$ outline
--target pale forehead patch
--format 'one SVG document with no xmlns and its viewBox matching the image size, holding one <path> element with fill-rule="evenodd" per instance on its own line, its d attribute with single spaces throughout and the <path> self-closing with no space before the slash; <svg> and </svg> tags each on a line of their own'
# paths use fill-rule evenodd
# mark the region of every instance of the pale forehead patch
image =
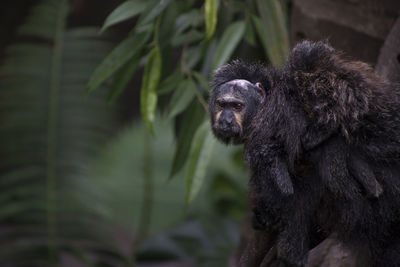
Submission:
<svg viewBox="0 0 400 267">
<path fill-rule="evenodd" d="M 233 96 L 233 95 L 229 93 L 230 94 L 226 94 L 219 98 L 217 99 L 219 100 L 223 100 L 227 102 L 239 101 L 239 99 Z"/>
<path fill-rule="evenodd" d="M 237 85 L 247 90 L 248 85 L 252 85 L 253 84 L 248 81 L 243 79 L 237 79 L 227 82 L 227 84 Z"/>
</svg>

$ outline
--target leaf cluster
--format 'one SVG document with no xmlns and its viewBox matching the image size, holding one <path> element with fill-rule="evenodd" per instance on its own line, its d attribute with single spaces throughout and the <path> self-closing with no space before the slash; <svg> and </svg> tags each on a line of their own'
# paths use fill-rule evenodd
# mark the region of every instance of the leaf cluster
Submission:
<svg viewBox="0 0 400 267">
<path fill-rule="evenodd" d="M 110 101 L 114 101 L 127 85 L 130 79 L 142 64 L 144 69 L 141 87 L 141 116 L 152 134 L 155 114 L 159 109 L 171 122 L 181 125 L 177 132 L 177 146 L 169 178 L 175 176 L 186 165 L 186 200 L 190 202 L 200 190 L 206 173 L 207 161 L 213 152 L 214 140 L 207 125 L 207 101 L 210 75 L 213 70 L 224 64 L 241 52 L 238 48 L 243 47 L 249 51 L 258 49 L 265 52 L 263 57 L 276 65 L 282 65 L 285 60 L 288 49 L 286 3 L 278 0 L 230 1 L 209 0 L 201 1 L 182 1 L 166 0 L 156 1 L 128 0 L 115 9 L 106 19 L 101 31 L 103 32 L 123 21 L 136 19 L 132 29 L 126 38 L 105 58 L 92 75 L 87 87 L 89 93 L 106 80 L 111 79 L 113 88 L 110 93 Z"/>
</svg>

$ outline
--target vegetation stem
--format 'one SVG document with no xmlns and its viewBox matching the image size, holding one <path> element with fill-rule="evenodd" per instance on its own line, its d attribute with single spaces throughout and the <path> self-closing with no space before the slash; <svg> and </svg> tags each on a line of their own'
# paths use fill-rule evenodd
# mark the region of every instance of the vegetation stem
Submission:
<svg viewBox="0 0 400 267">
<path fill-rule="evenodd" d="M 139 246 L 142 242 L 147 236 L 150 228 L 151 223 L 151 219 L 153 200 L 153 173 L 152 169 L 154 165 L 153 163 L 152 140 L 152 136 L 146 133 L 144 143 L 143 168 L 143 198 L 140 216 L 139 224 L 137 230 L 133 247 L 132 259 L 131 266 L 134 266 L 135 262 L 135 257 L 136 251 Z"/>
<path fill-rule="evenodd" d="M 57 136 L 57 126 L 58 109 L 59 95 L 61 79 L 60 75 L 61 71 L 61 65 L 63 46 L 63 42 L 65 26 L 65 18 L 68 12 L 68 4 L 66 0 L 62 0 L 58 9 L 59 14 L 57 17 L 54 42 L 53 53 L 51 64 L 51 78 L 49 87 L 50 93 L 49 100 L 47 130 L 47 151 L 46 160 L 47 164 L 46 171 L 46 207 L 47 211 L 48 253 L 49 262 L 56 262 L 56 221 L 55 217 L 56 203 L 56 168 Z"/>
</svg>

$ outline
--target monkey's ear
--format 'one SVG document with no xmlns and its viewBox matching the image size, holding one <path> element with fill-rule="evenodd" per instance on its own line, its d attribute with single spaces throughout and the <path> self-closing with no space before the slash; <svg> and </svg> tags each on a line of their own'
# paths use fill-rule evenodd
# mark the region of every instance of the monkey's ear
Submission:
<svg viewBox="0 0 400 267">
<path fill-rule="evenodd" d="M 260 82 L 257 82 L 255 85 L 257 92 L 260 95 L 261 99 L 261 103 L 264 102 L 266 95 L 265 90 Z"/>
</svg>

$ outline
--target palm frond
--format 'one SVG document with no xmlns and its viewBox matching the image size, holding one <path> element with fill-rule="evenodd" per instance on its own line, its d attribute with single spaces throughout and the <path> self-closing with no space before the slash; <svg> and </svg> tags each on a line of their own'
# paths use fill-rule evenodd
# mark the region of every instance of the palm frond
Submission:
<svg viewBox="0 0 400 267">
<path fill-rule="evenodd" d="M 108 136 L 112 125 L 112 109 L 106 105 L 107 92 L 102 88 L 86 99 L 84 96 L 87 79 L 104 56 L 110 51 L 111 43 L 97 37 L 98 29 L 82 29 L 66 30 L 66 19 L 68 12 L 68 0 L 46 0 L 40 2 L 32 11 L 18 33 L 25 41 L 12 45 L 6 50 L 5 59 L 0 68 L 0 148 L 0 242 L 7 249 L 0 252 L 0 265 L 7 264 L 14 266 L 38 266 L 51 265 L 58 261 L 63 253 L 76 254 L 77 247 L 84 253 L 89 252 L 94 263 L 92 252 L 100 247 L 92 234 L 92 229 L 101 225 L 93 225 L 101 210 L 101 204 L 97 207 L 88 207 L 88 198 L 99 197 L 88 181 L 87 171 L 91 158 Z"/>
</svg>

